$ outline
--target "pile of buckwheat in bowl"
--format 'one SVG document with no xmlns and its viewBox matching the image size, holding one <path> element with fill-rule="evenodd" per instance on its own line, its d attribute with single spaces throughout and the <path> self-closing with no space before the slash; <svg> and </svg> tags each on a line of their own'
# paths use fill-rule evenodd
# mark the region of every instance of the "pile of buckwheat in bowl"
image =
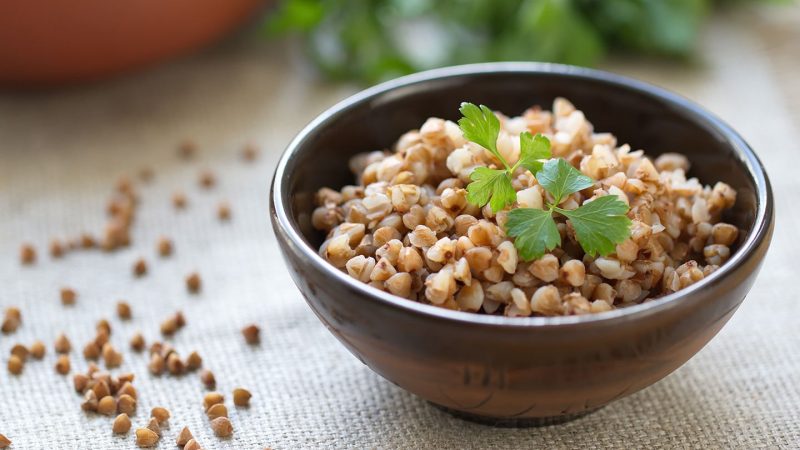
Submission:
<svg viewBox="0 0 800 450">
<path fill-rule="evenodd" d="M 403 298 L 454 310 L 513 316 L 558 316 L 601 312 L 649 301 L 684 288 L 708 276 L 728 259 L 740 233 L 737 227 L 721 221 L 723 212 L 735 205 L 736 191 L 722 181 L 706 187 L 697 178 L 688 178 L 689 160 L 680 153 L 664 153 L 652 160 L 641 151 L 619 143 L 612 133 L 595 133 L 591 122 L 568 101 L 559 97 L 550 112 L 533 106 L 518 117 L 507 117 L 484 106 L 463 103 L 459 123 L 433 118 L 401 136 L 392 149 L 356 155 L 349 163 L 358 183 L 336 190 L 324 187 L 318 191 L 311 224 L 328 235 L 318 251 L 328 262 L 358 280 Z"/>
</svg>

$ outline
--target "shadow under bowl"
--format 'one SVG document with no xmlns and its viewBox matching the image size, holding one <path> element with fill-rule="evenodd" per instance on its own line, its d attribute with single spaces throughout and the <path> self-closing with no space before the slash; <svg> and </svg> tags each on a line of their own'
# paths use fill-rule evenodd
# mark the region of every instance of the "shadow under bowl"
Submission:
<svg viewBox="0 0 800 450">
<path fill-rule="evenodd" d="M 588 412 L 649 386 L 674 371 L 699 351 L 726 323 L 744 299 L 757 274 L 771 238 L 774 219 L 773 197 L 767 176 L 755 154 L 735 131 L 698 105 L 662 89 L 613 74 L 568 66 L 533 63 L 492 63 L 440 69 L 397 79 L 363 91 L 322 113 L 293 140 L 278 163 L 271 189 L 271 222 L 292 277 L 315 314 L 354 355 L 380 375 L 407 390 L 462 417 L 498 424 L 553 423 Z M 404 132 L 418 127 L 431 116 L 456 120 L 460 102 L 482 103 L 514 116 L 534 104 L 547 108 L 557 96 L 566 97 L 593 122 L 595 130 L 615 133 L 619 142 L 645 149 L 651 157 L 667 151 L 683 152 L 692 162 L 691 174 L 705 183 L 726 182 L 738 191 L 737 203 L 724 219 L 740 227 L 740 239 L 729 261 L 707 278 L 679 292 L 644 304 L 598 314 L 580 316 L 511 318 L 452 311 L 399 298 L 352 279 L 323 260 L 316 251 L 325 236 L 311 227 L 314 194 L 321 186 L 337 187 L 354 183 L 347 160 L 356 153 L 387 148 Z"/>
</svg>

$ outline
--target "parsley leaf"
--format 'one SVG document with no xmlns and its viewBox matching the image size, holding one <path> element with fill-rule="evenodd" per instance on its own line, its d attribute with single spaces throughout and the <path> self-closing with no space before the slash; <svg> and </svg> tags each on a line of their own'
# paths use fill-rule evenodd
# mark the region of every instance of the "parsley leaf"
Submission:
<svg viewBox="0 0 800 450">
<path fill-rule="evenodd" d="M 474 181 L 467 186 L 467 201 L 481 207 L 489 203 L 492 211 L 496 212 L 501 210 L 506 206 L 514 203 L 516 199 L 516 194 L 506 170 L 498 170 L 485 167 L 478 167 L 471 173 L 470 179 Z"/>
<path fill-rule="evenodd" d="M 587 188 L 592 186 L 594 182 L 591 178 L 583 174 L 562 158 L 548 160 L 543 166 L 542 170 L 536 173 L 536 177 L 540 185 L 546 189 L 554 198 L 554 204 L 557 205 L 567 196 L 573 193 Z"/>
<path fill-rule="evenodd" d="M 500 129 L 500 124 L 499 120 L 491 109 L 484 105 L 477 106 L 471 103 L 465 102 L 461 104 L 459 111 L 463 116 L 458 122 L 459 126 L 463 133 L 465 138 L 480 145 L 489 151 L 503 163 L 504 167 L 510 168 L 507 162 L 497 149 L 496 144 Z"/>
<path fill-rule="evenodd" d="M 574 210 L 569 211 L 558 208 L 557 211 L 569 219 L 575 231 L 577 239 L 585 253 L 593 257 L 599 253 L 604 256 L 614 252 L 615 246 L 629 237 L 631 221 L 626 215 L 629 206 L 614 195 L 607 195 L 595 199 Z"/>
<path fill-rule="evenodd" d="M 539 182 L 554 198 L 554 202 L 548 202 L 545 209 L 519 208 L 510 211 L 506 225 L 507 234 L 515 238 L 514 244 L 522 258 L 527 261 L 541 257 L 544 253 L 562 244 L 553 216 L 553 212 L 558 212 L 567 217 L 574 229 L 578 241 L 585 253 L 593 257 L 599 254 L 604 256 L 614 252 L 617 244 L 621 243 L 630 236 L 631 221 L 626 215 L 629 209 L 627 204 L 614 195 L 600 197 L 573 210 L 565 210 L 557 206 L 565 196 L 592 186 L 594 181 L 580 172 L 563 159 L 555 159 L 546 162 L 536 175 Z"/>
<path fill-rule="evenodd" d="M 514 244 L 523 260 L 528 261 L 539 258 L 547 251 L 554 249 L 561 243 L 561 237 L 552 216 L 552 211 L 533 208 L 518 208 L 509 211 L 506 226 L 507 234 L 515 238 Z"/>
<path fill-rule="evenodd" d="M 471 182 L 467 187 L 467 202 L 482 207 L 489 204 L 493 212 L 497 212 L 516 202 L 516 192 L 512 183 L 512 177 L 517 168 L 522 167 L 534 173 L 538 182 L 553 198 L 544 209 L 526 208 L 510 209 L 505 227 L 508 235 L 514 238 L 514 244 L 523 260 L 529 261 L 540 257 L 561 244 L 561 237 L 553 216 L 553 212 L 558 212 L 566 217 L 573 226 L 578 241 L 585 253 L 591 256 L 606 255 L 615 251 L 615 246 L 629 237 L 631 221 L 626 215 L 630 207 L 613 195 L 602 196 L 573 210 L 565 210 L 557 207 L 566 196 L 593 186 L 595 181 L 583 174 L 564 159 L 551 159 L 550 141 L 539 133 L 535 136 L 526 131 L 520 134 L 520 157 L 512 168 L 497 149 L 496 143 L 500 130 L 500 121 L 488 107 L 465 102 L 459 107 L 463 116 L 458 122 L 465 138 L 482 146 L 501 161 L 504 168 L 494 169 L 483 166 L 475 168 L 470 175 Z"/>
<path fill-rule="evenodd" d="M 518 161 L 514 167 L 521 166 L 535 174 L 542 169 L 544 164 L 541 160 L 551 158 L 550 143 L 549 139 L 538 133 L 535 137 L 526 131 L 520 134 L 520 156 Z"/>
<path fill-rule="evenodd" d="M 470 176 L 472 182 L 467 187 L 468 195 L 467 200 L 471 203 L 481 207 L 488 203 L 494 212 L 500 211 L 506 206 L 512 204 L 516 201 L 516 193 L 511 182 L 512 169 L 497 149 L 496 144 L 500 129 L 500 122 L 492 110 L 484 105 L 477 106 L 471 103 L 461 103 L 460 112 L 464 115 L 458 122 L 465 138 L 482 146 L 495 156 L 503 165 L 504 169 L 497 170 L 486 167 L 477 167 Z"/>
</svg>

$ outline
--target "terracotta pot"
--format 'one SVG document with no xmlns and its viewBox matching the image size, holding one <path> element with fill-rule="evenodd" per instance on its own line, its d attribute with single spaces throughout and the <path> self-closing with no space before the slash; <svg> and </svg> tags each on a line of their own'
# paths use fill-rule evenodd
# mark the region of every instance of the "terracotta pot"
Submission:
<svg viewBox="0 0 800 450">
<path fill-rule="evenodd" d="M 132 0 L 108 1 L 102 0 L 54 1 L 0 1 L 0 84 L 20 86 L 50 85 L 98 79 L 157 62 L 202 46 L 220 37 L 244 21 L 264 4 L 264 0 Z"/>
<path fill-rule="evenodd" d="M 324 112 L 294 139 L 279 162 L 272 184 L 271 215 L 274 230 L 295 282 L 316 315 L 351 352 L 380 375 L 424 399 L 466 417 L 501 424 L 551 423 L 581 415 L 649 386 L 674 371 L 705 346 L 735 312 L 752 285 L 770 243 L 774 221 L 773 194 L 762 164 L 739 135 L 709 112 L 679 96 L 641 82 L 603 72 L 558 65 L 527 63 L 501 63 L 447 68 L 401 78 L 364 91 Z M 650 302 L 603 313 L 579 316 L 510 318 L 453 311 L 400 298 L 360 282 L 333 267 L 316 253 L 324 237 L 310 225 L 314 194 L 321 186 L 339 187 L 354 182 L 347 161 L 354 153 L 387 148 L 404 132 L 420 126 L 429 116 L 458 119 L 458 105 L 463 101 L 487 104 L 509 114 L 518 114 L 531 105 L 550 105 L 557 95 L 568 98 L 591 119 L 597 130 L 613 132 L 620 140 L 654 155 L 669 151 L 683 151 L 693 164 L 691 174 L 706 183 L 724 181 L 739 191 L 736 205 L 725 219 L 742 229 L 740 241 L 729 260 L 707 278 L 685 289 Z"/>
</svg>

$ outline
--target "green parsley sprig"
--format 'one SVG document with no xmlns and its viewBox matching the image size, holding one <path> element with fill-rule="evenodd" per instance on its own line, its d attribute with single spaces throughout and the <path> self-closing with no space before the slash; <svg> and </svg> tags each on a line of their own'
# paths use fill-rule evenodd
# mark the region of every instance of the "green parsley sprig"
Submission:
<svg viewBox="0 0 800 450">
<path fill-rule="evenodd" d="M 626 215 L 630 207 L 613 194 L 596 198 L 573 210 L 566 210 L 558 206 L 569 194 L 594 186 L 594 181 L 580 172 L 562 158 L 549 160 L 536 175 L 539 184 L 553 196 L 553 202 L 547 202 L 545 209 L 519 208 L 509 211 L 506 226 L 507 234 L 515 238 L 515 244 L 521 257 L 527 261 L 541 257 L 547 251 L 552 250 L 561 244 L 561 238 L 553 218 L 553 213 L 558 213 L 566 217 L 572 224 L 578 241 L 585 253 L 591 256 L 606 255 L 614 252 L 617 245 L 629 237 L 631 221 Z"/>
<path fill-rule="evenodd" d="M 596 198 L 573 210 L 560 209 L 559 204 L 570 195 L 594 185 L 594 180 L 583 174 L 562 158 L 551 159 L 550 142 L 546 137 L 523 132 L 520 136 L 520 158 L 512 167 L 495 147 L 500 128 L 499 121 L 490 108 L 463 102 L 460 109 L 463 116 L 459 121 L 459 126 L 467 139 L 482 146 L 498 159 L 503 166 L 502 170 L 478 166 L 470 176 L 471 182 L 467 187 L 469 202 L 481 207 L 488 204 L 495 213 L 516 202 L 516 192 L 512 185 L 512 176 L 519 167 L 523 167 L 533 173 L 541 186 L 553 197 L 552 202 L 547 202 L 544 209 L 532 208 L 516 208 L 509 211 L 505 226 L 508 235 L 515 238 L 514 244 L 523 260 L 530 261 L 561 245 L 561 237 L 553 216 L 556 212 L 566 217 L 572 225 L 578 241 L 585 253 L 591 256 L 606 255 L 615 252 L 615 246 L 629 237 L 631 221 L 626 215 L 629 209 L 627 204 L 614 195 L 608 195 Z"/>
<path fill-rule="evenodd" d="M 494 213 L 516 202 L 516 193 L 512 185 L 512 176 L 519 167 L 523 167 L 535 173 L 542 168 L 542 161 L 551 157 L 549 140 L 540 134 L 534 136 L 527 132 L 520 133 L 520 158 L 512 167 L 497 149 L 496 144 L 500 129 L 500 122 L 491 109 L 484 105 L 477 106 L 471 103 L 463 102 L 460 108 L 463 117 L 458 121 L 460 128 L 467 139 L 480 145 L 497 158 L 503 166 L 502 170 L 485 167 L 477 167 L 470 176 L 472 182 L 467 186 L 468 198 L 469 202 L 481 207 L 488 203 Z"/>
</svg>

